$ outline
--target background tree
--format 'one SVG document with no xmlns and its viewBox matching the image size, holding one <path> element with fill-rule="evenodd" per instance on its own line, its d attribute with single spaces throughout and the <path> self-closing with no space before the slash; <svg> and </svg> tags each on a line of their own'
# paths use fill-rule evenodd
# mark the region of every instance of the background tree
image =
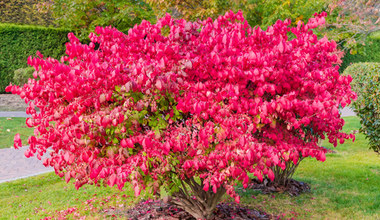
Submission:
<svg viewBox="0 0 380 220">
<path fill-rule="evenodd" d="M 334 0 L 329 5 L 329 11 L 330 15 L 327 22 L 326 27 L 323 31 L 330 38 L 335 40 L 345 50 L 351 49 L 350 53 L 356 53 L 360 46 L 365 44 L 369 35 L 380 30 L 380 1 L 372 0 Z"/>
<path fill-rule="evenodd" d="M 203 0 L 191 0 L 183 1 L 171 0 L 167 1 L 157 0 L 146 0 L 154 9 L 158 17 L 162 16 L 167 12 L 174 13 L 177 17 L 189 20 L 204 19 L 209 17 L 214 18 L 225 13 L 230 10 L 237 11 L 242 10 L 246 19 L 251 26 L 259 25 L 262 29 L 274 23 L 279 19 L 284 20 L 290 18 L 295 25 L 300 20 L 307 21 L 314 13 L 322 11 L 327 8 L 326 0 L 314 0 L 310 1 L 304 0 L 289 0 L 285 1 L 281 0 L 236 0 L 232 1 L 222 0 L 213 0 L 209 1 Z"/>
<path fill-rule="evenodd" d="M 0 3 L 0 23 L 24 24 L 33 25 L 54 26 L 54 20 L 50 12 L 46 12 L 42 13 L 42 12 L 38 10 L 38 5 L 44 2 L 44 0 L 2 0 Z"/>
<path fill-rule="evenodd" d="M 363 45 L 368 35 L 379 30 L 380 14 L 380 2 L 373 0 L 285 0 L 236 0 L 232 1 L 218 0 L 205 1 L 193 0 L 182 1 L 172 0 L 167 1 L 157 0 L 146 0 L 154 9 L 157 16 L 161 17 L 167 12 L 174 13 L 176 17 L 183 18 L 189 20 L 204 19 L 208 17 L 214 18 L 225 13 L 231 9 L 234 11 L 242 10 L 246 19 L 251 26 L 259 25 L 263 29 L 277 21 L 279 19 L 284 20 L 288 18 L 292 20 L 292 25 L 296 25 L 299 20 L 306 21 L 316 12 L 328 11 L 329 15 L 325 26 L 316 31 L 321 36 L 326 35 L 330 38 L 338 42 L 343 49 L 351 49 L 354 54 L 361 43 Z"/>
<path fill-rule="evenodd" d="M 46 12 L 51 11 L 54 18 L 56 19 L 59 26 L 73 30 L 78 35 L 80 39 L 88 39 L 88 34 L 94 30 L 96 26 L 108 26 L 110 25 L 117 28 L 121 31 L 125 32 L 136 24 L 141 22 L 143 20 L 154 22 L 155 17 L 150 6 L 141 0 L 117 0 L 113 1 L 95 0 L 90 1 L 86 0 L 52 0 L 40 5 Z"/>
<path fill-rule="evenodd" d="M 168 12 L 173 15 L 177 18 L 182 18 L 193 21 L 199 19 L 205 19 L 209 17 L 214 18 L 232 9 L 237 9 L 245 3 L 246 3 L 246 0 L 231 0 L 233 1 L 225 0 L 187 0 L 183 1 L 173 0 L 146 0 L 146 2 L 150 4 L 154 10 L 157 17 L 162 17 Z"/>
<path fill-rule="evenodd" d="M 279 20 L 291 19 L 293 27 L 299 20 L 306 21 L 310 18 L 316 13 L 322 12 L 327 6 L 326 0 L 264 0 L 248 0 L 243 4 L 241 4 L 246 18 L 249 23 L 253 26 L 258 25 L 263 29 Z"/>
</svg>

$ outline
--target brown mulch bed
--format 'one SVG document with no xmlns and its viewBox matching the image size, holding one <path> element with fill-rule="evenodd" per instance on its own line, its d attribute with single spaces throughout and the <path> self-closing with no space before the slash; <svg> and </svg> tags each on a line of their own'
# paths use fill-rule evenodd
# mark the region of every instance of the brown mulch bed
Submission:
<svg viewBox="0 0 380 220">
<path fill-rule="evenodd" d="M 132 208 L 127 210 L 104 210 L 102 211 L 108 215 L 119 215 L 126 216 L 128 219 L 137 220 L 194 220 L 196 219 L 185 211 L 179 208 L 174 205 L 167 203 L 161 200 L 146 200 L 140 202 Z M 235 220 L 256 219 L 274 219 L 275 217 L 262 211 L 247 208 L 239 205 L 235 203 L 220 203 L 214 212 L 214 216 L 211 220 L 227 220 L 231 219 Z"/>
<path fill-rule="evenodd" d="M 305 192 L 310 192 L 310 186 L 306 183 L 292 179 L 289 182 L 286 186 L 280 185 L 278 185 L 266 179 L 262 182 L 256 179 L 252 179 L 252 183 L 246 188 L 250 189 L 259 190 L 264 194 L 279 193 L 287 193 L 292 196 L 297 196 Z"/>
<path fill-rule="evenodd" d="M 337 152 L 329 148 L 322 146 L 322 149 L 323 147 L 326 151 L 326 153 L 329 153 L 336 154 Z"/>
</svg>

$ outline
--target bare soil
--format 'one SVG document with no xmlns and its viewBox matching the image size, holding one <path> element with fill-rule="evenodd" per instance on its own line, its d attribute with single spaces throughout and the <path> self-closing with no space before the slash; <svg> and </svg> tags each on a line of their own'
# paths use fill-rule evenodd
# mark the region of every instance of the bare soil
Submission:
<svg viewBox="0 0 380 220">
<path fill-rule="evenodd" d="M 290 180 L 286 186 L 276 184 L 266 179 L 265 178 L 263 182 L 261 182 L 255 178 L 256 179 L 252 179 L 252 183 L 247 187 L 250 189 L 258 190 L 260 191 L 264 194 L 279 193 L 287 193 L 292 196 L 298 196 L 303 193 L 310 192 L 310 188 L 309 184 L 299 181 L 292 179 Z"/>
<path fill-rule="evenodd" d="M 122 217 L 120 218 L 125 218 L 135 220 L 194 220 L 196 219 L 183 210 L 174 205 L 165 202 L 161 200 L 144 200 L 139 202 L 136 206 L 127 210 L 109 209 L 103 210 L 104 214 L 109 215 L 107 216 L 114 215 Z M 259 220 L 265 220 L 274 219 L 277 217 L 260 210 L 250 209 L 246 207 L 240 206 L 234 203 L 221 203 L 217 205 L 217 206 L 213 214 L 212 220 L 248 220 L 252 219 Z"/>
<path fill-rule="evenodd" d="M 8 94 L 0 94 L 0 111 L 25 111 L 27 106 L 23 99 L 21 99 L 18 95 Z"/>
</svg>

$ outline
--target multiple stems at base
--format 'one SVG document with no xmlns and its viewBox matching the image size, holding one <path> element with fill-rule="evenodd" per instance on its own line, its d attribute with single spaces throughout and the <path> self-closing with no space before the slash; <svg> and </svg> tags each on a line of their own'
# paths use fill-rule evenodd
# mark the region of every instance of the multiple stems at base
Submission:
<svg viewBox="0 0 380 220">
<path fill-rule="evenodd" d="M 211 189 L 206 192 L 203 188 L 203 180 L 200 184 L 195 181 L 194 178 L 185 178 L 187 179 L 181 180 L 182 187 L 179 190 L 179 191 L 173 194 L 174 200 L 173 198 L 170 202 L 181 208 L 190 214 L 197 219 L 209 219 L 211 218 L 216 207 L 218 203 L 226 192 L 226 191 L 223 187 L 219 187 L 215 194 Z"/>
<path fill-rule="evenodd" d="M 271 168 L 274 174 L 274 179 L 272 182 L 278 185 L 285 186 L 287 186 L 288 183 L 292 177 L 295 172 L 296 168 L 298 167 L 300 163 L 303 159 L 301 156 L 295 165 L 293 161 L 288 161 L 285 163 L 285 167 L 284 171 L 281 167 L 277 166 L 274 166 Z"/>
</svg>

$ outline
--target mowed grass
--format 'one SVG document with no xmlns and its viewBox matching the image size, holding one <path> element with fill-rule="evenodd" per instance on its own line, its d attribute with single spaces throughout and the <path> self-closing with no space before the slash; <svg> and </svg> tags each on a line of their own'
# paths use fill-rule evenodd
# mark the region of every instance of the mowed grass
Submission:
<svg viewBox="0 0 380 220">
<path fill-rule="evenodd" d="M 25 123 L 26 122 L 26 118 L 16 117 L 8 118 L 4 117 L 0 117 L 0 149 L 5 148 L 13 147 L 13 145 L 14 137 L 16 133 L 20 133 L 20 137 L 21 137 L 23 145 L 27 145 L 27 140 L 29 136 L 33 135 L 34 129 L 32 128 L 28 128 Z"/>
<path fill-rule="evenodd" d="M 278 215 L 285 214 L 286 218 L 296 217 L 302 219 L 380 219 L 380 156 L 368 149 L 367 142 L 363 134 L 356 134 L 356 139 L 354 143 L 347 141 L 342 145 L 338 145 L 335 149 L 329 142 L 322 145 L 332 149 L 337 152 L 333 154 L 328 154 L 325 162 L 320 162 L 310 158 L 305 159 L 298 168 L 294 178 L 310 184 L 312 189 L 310 193 L 307 193 L 297 197 L 291 197 L 285 194 L 264 195 L 256 191 L 248 190 L 241 194 L 243 203 L 255 207 L 260 207 L 267 212 Z M 358 118 L 354 117 L 345 117 L 346 124 L 344 128 L 345 133 L 360 129 L 360 124 Z"/>
<path fill-rule="evenodd" d="M 134 196 L 134 192 L 130 190 L 130 187 L 126 187 L 126 190 L 121 191 L 116 188 L 104 187 L 97 187 L 93 185 L 86 185 L 77 190 L 71 182 L 67 184 L 64 180 L 52 172 L 33 177 L 28 178 L 0 184 L 0 219 L 38 219 L 45 218 L 49 216 L 53 216 L 59 218 L 59 212 L 71 208 L 79 208 L 76 212 L 79 216 L 70 215 L 66 217 L 69 219 L 77 219 L 81 216 L 87 216 L 87 219 L 101 219 L 105 218 L 101 211 L 103 208 L 112 207 L 127 207 L 137 201 Z M 91 207 L 95 207 L 98 211 L 91 211 Z M 123 197 L 120 195 L 126 195 Z"/>
<path fill-rule="evenodd" d="M 241 190 L 238 185 L 242 205 L 261 210 L 286 219 L 290 218 L 303 219 L 380 219 L 380 157 L 368 149 L 367 142 L 362 134 L 356 134 L 356 142 L 348 141 L 334 149 L 335 154 L 328 154 L 326 161 L 322 163 L 310 158 L 304 160 L 296 172 L 295 179 L 311 184 L 312 191 L 296 197 L 278 193 L 270 195 L 265 195 L 253 190 Z M 71 183 L 67 184 L 60 178 L 52 173 L 0 184 L 0 219 L 40 219 L 51 215 L 56 211 L 65 210 L 71 207 L 77 207 L 79 216 L 87 216 L 87 219 L 101 219 L 105 218 L 103 210 L 110 206 L 123 209 L 140 200 L 135 198 L 130 187 L 125 187 L 125 191 L 121 192 L 117 189 L 106 187 L 84 186 L 77 191 Z M 357 130 L 360 126 L 359 121 L 356 117 L 346 117 L 345 131 Z M 90 203 L 85 201 L 96 197 L 98 209 L 90 211 L 90 207 L 94 206 L 94 202 Z M 70 214 L 67 219 L 77 219 L 80 217 Z M 333 148 L 330 144 L 325 143 L 324 146 Z M 225 200 L 231 200 L 226 195 Z M 121 198 L 123 194 L 127 195 Z"/>
</svg>

